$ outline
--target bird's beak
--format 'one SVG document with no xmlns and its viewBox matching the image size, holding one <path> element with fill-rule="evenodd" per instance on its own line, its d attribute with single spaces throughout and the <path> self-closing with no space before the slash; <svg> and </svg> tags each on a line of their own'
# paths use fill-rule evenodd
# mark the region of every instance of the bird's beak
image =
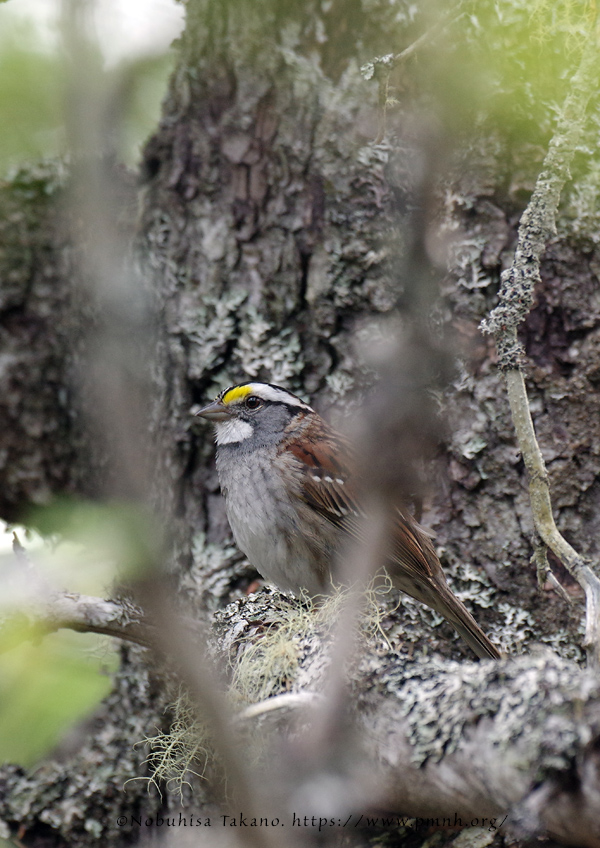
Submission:
<svg viewBox="0 0 600 848">
<path fill-rule="evenodd" d="M 232 413 L 227 408 L 221 401 L 216 400 L 200 410 L 194 415 L 202 417 L 210 421 L 215 422 L 226 420 L 231 417 Z"/>
</svg>

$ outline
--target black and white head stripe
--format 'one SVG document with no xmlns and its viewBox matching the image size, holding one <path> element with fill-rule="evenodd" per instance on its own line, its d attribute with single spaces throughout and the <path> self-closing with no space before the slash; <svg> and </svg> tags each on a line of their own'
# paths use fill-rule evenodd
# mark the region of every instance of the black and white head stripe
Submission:
<svg viewBox="0 0 600 848">
<path fill-rule="evenodd" d="M 283 404 L 287 406 L 308 411 L 312 411 L 311 407 L 296 396 L 282 388 L 272 384 L 257 382 L 246 383 L 228 387 L 221 392 L 218 398 L 225 405 L 233 404 L 242 401 L 251 396 L 256 397 L 266 402 L 279 403 Z"/>
</svg>

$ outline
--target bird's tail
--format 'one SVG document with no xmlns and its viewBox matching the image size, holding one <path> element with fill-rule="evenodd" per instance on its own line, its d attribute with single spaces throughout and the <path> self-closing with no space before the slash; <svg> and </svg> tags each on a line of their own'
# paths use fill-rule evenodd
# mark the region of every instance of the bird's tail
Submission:
<svg viewBox="0 0 600 848">
<path fill-rule="evenodd" d="M 477 624 L 473 617 L 447 586 L 440 586 L 436 594 L 434 603 L 427 604 L 444 616 L 479 658 L 484 659 L 490 658 L 497 659 L 501 658 L 501 654 L 498 650 Z"/>
<path fill-rule="evenodd" d="M 468 611 L 447 585 L 442 567 L 430 537 L 408 514 L 398 510 L 398 518 L 395 524 L 394 541 L 388 572 L 395 587 L 429 606 L 444 616 L 479 658 L 501 659 L 501 654 L 481 629 Z"/>
<path fill-rule="evenodd" d="M 445 617 L 479 658 L 484 659 L 490 658 L 497 659 L 501 658 L 501 654 L 481 629 L 473 617 L 462 603 L 453 593 L 446 583 L 443 573 L 431 575 L 424 579 L 407 579 L 406 574 L 400 574 L 397 570 L 392 579 L 393 584 L 397 588 L 433 609 Z M 441 572 L 441 567 L 438 563 L 437 571 Z"/>
</svg>

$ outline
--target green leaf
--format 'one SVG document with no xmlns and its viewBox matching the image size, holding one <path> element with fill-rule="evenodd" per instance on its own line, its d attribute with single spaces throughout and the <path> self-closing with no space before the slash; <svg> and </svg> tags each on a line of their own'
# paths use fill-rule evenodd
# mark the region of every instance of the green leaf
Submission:
<svg viewBox="0 0 600 848">
<path fill-rule="evenodd" d="M 0 653 L 0 762 L 14 762 L 28 767 L 52 750 L 75 723 L 89 714 L 111 688 L 108 666 L 113 670 L 116 664 L 116 654 L 106 648 L 107 640 L 94 635 L 62 632 L 50 635 L 35 643 L 25 642 Z M 0 650 L 8 646 L 0 643 Z"/>
</svg>

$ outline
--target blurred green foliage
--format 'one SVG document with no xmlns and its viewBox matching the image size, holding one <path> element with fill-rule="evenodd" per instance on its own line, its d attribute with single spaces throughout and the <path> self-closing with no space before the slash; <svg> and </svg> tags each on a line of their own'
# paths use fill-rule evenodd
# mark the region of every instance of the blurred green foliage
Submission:
<svg viewBox="0 0 600 848">
<path fill-rule="evenodd" d="M 422 34 L 429 33 L 429 37 L 408 61 L 402 62 L 392 71 L 387 82 L 390 106 L 420 97 L 419 103 L 432 105 L 436 115 L 449 135 L 474 135 L 480 130 L 497 133 L 517 145 L 545 145 L 553 129 L 556 112 L 565 97 L 572 77 L 577 67 L 583 44 L 596 25 L 596 8 L 591 0 L 458 0 L 453 3 L 429 2 L 420 6 L 410 30 L 405 32 L 400 43 L 389 40 L 389 52 L 399 53 L 411 45 Z"/>
<path fill-rule="evenodd" d="M 61 113 L 61 94 L 63 85 L 62 66 L 57 55 L 46 52 L 40 42 L 39 33 L 33 24 L 25 21 L 7 21 L 0 18 L 0 121 L 2 128 L 0 135 L 0 168 L 4 171 L 7 165 L 29 158 L 40 158 L 57 155 L 64 146 L 64 131 Z M 0 16 L 8 16 L 8 8 L 0 10 Z"/>
<path fill-rule="evenodd" d="M 555 110 L 564 101 L 571 78 L 577 67 L 584 43 L 594 24 L 594 11 L 589 0 L 507 0 L 491 2 L 476 5 L 476 13 L 470 17 L 473 40 L 472 71 L 480 82 L 485 100 L 479 105 L 489 112 L 490 119 L 525 140 L 537 141 L 538 131 L 549 132 L 554 122 Z"/>
<path fill-rule="evenodd" d="M 160 543 L 154 522 L 139 508 L 127 503 L 94 504 L 75 500 L 64 500 L 38 511 L 31 517 L 46 539 L 20 530 L 16 533 L 26 550 L 17 561 L 8 553 L 0 557 L 0 618 L 7 617 L 0 631 L 0 761 L 10 761 L 29 766 L 48 753 L 77 721 L 89 714 L 110 689 L 110 678 L 106 672 L 117 668 L 117 642 L 108 638 L 90 634 L 61 631 L 46 636 L 19 610 L 31 610 L 40 594 L 45 598 L 53 592 L 67 591 L 109 597 L 115 579 L 134 579 L 152 562 Z"/>
<path fill-rule="evenodd" d="M 32 765 L 56 746 L 75 722 L 86 717 L 111 689 L 109 672 L 116 669 L 116 654 L 106 639 L 95 635 L 64 632 L 52 634 L 38 640 L 22 642 L 11 647 L 5 643 L 7 638 L 18 639 L 21 635 L 13 628 L 0 645 L 0 762 L 14 762 L 26 767 Z M 31 640 L 31 633 L 28 629 L 27 634 Z"/>
<path fill-rule="evenodd" d="M 27 523 L 35 527 L 47 538 L 52 537 L 61 543 L 58 552 L 62 567 L 67 569 L 68 588 L 88 594 L 106 594 L 106 585 L 115 579 L 132 580 L 147 573 L 155 564 L 156 552 L 162 550 L 160 528 L 155 519 L 138 504 L 117 500 L 101 503 L 65 498 L 54 500 L 52 505 L 32 510 Z M 87 582 L 81 583 L 81 571 L 88 573 Z"/>
<path fill-rule="evenodd" d="M 68 81 L 66 64 L 60 52 L 44 40 L 34 22 L 13 16 L 10 3 L 0 9 L 0 160 L 0 174 L 26 160 L 49 158 L 64 155 L 66 148 L 65 111 L 68 106 L 66 93 Z M 158 123 L 161 105 L 174 57 L 169 53 L 125 61 L 106 73 L 107 86 L 119 93 L 119 156 L 131 167 L 137 163 L 142 145 Z"/>
<path fill-rule="evenodd" d="M 442 15 L 446 22 L 410 62 L 399 67 L 390 80 L 390 104 L 416 94 L 435 99 L 441 120 L 451 133 L 486 121 L 520 142 L 541 144 L 551 129 L 556 105 L 562 102 L 582 44 L 595 19 L 594 0 L 456 0 L 452 3 L 428 2 L 419 5 L 403 0 L 391 4 L 371 2 L 366 22 L 371 29 L 379 30 L 379 42 L 389 52 L 399 52 L 439 22 Z M 61 55 L 49 49 L 32 23 L 8 19 L 9 2 L 0 11 L 0 172 L 20 161 L 63 154 L 65 146 L 65 69 Z M 114 94 L 121 117 L 119 156 L 130 166 L 137 162 L 141 145 L 157 125 L 169 75 L 173 65 L 172 54 L 128 60 L 107 73 L 107 86 Z M 255 37 L 262 42 L 261 57 L 269 43 L 264 21 L 277 8 L 276 20 L 307 14 L 303 4 L 281 7 L 269 2 L 250 5 L 245 14 L 254 20 Z M 353 45 L 359 62 L 369 57 L 360 55 L 361 45 Z M 335 29 L 324 29 L 333 46 Z M 244 2 L 233 4 L 241 14 Z"/>
<path fill-rule="evenodd" d="M 161 104 L 167 90 L 168 79 L 174 67 L 174 54 L 166 54 L 142 58 L 125 66 L 118 67 L 115 72 L 119 74 L 127 73 L 131 79 L 122 128 L 121 141 L 121 152 L 123 160 L 132 167 L 138 163 L 142 146 L 152 133 L 156 131 L 161 112 Z"/>
</svg>

